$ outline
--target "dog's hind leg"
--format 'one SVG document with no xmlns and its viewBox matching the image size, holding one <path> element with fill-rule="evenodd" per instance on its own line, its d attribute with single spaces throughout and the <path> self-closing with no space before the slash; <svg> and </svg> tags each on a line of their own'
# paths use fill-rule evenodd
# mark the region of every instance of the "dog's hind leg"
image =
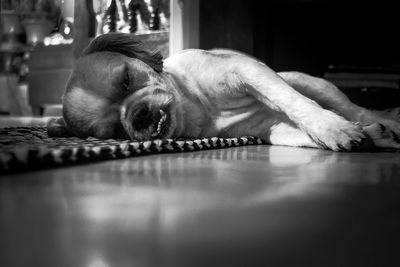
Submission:
<svg viewBox="0 0 400 267">
<path fill-rule="evenodd" d="M 394 109 L 389 112 L 373 112 L 357 105 L 350 101 L 347 96 L 342 93 L 335 85 L 326 80 L 298 72 L 281 72 L 277 74 L 281 77 L 290 85 L 300 93 L 315 101 L 323 107 L 327 109 L 332 110 L 353 122 L 359 122 L 366 125 L 377 123 L 381 124 L 385 127 L 386 135 L 392 136 L 396 141 L 400 136 L 400 116 L 399 109 Z"/>
<path fill-rule="evenodd" d="M 324 108 L 332 110 L 350 120 L 355 121 L 359 121 L 359 116 L 365 110 L 352 102 L 351 102 L 348 97 L 344 94 L 333 84 L 324 79 L 315 77 L 299 72 L 291 71 L 293 72 L 279 72 L 278 75 L 283 78 L 286 82 L 301 94 L 315 101 Z"/>
</svg>

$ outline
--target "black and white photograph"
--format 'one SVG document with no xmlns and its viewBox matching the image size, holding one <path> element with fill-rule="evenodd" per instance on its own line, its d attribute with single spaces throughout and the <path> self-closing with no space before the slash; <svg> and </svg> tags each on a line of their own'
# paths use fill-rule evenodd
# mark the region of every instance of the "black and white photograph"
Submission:
<svg viewBox="0 0 400 267">
<path fill-rule="evenodd" d="M 397 5 L 386 0 L 0 0 L 0 267 L 176 267 L 400 267 L 400 25 Z"/>
</svg>

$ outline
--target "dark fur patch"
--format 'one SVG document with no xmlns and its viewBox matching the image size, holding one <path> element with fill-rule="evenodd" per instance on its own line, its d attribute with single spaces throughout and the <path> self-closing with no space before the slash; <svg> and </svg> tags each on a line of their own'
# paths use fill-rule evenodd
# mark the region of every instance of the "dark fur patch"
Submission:
<svg viewBox="0 0 400 267">
<path fill-rule="evenodd" d="M 119 33 L 110 33 L 108 34 L 100 35 L 92 41 L 84 51 L 82 55 L 87 55 L 96 52 L 107 51 L 120 53 L 127 56 L 132 58 L 136 58 L 142 61 L 152 67 L 156 72 L 162 72 L 163 66 L 163 58 L 161 54 L 157 51 L 151 51 L 145 47 L 143 43 L 135 38 L 135 36 L 129 34 Z"/>
</svg>

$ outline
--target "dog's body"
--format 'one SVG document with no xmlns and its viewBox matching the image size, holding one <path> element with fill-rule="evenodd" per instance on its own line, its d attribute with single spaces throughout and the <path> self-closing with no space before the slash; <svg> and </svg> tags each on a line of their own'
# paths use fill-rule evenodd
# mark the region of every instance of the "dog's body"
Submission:
<svg viewBox="0 0 400 267">
<path fill-rule="evenodd" d="M 255 59 L 240 53 L 228 50 L 186 50 L 165 60 L 164 68 L 160 67 L 160 58 L 158 54 L 152 54 L 140 47 L 127 47 L 134 42 L 127 35 L 116 34 L 98 37 L 87 49 L 84 56 L 77 62 L 63 98 L 63 109 L 66 128 L 75 135 L 108 138 L 124 137 L 139 140 L 182 137 L 235 137 L 247 135 L 257 136 L 274 145 L 300 146 L 346 151 L 362 148 L 362 143 L 368 143 L 373 147 L 400 148 L 397 137 L 400 136 L 400 123 L 394 120 L 384 118 L 352 103 L 332 84 L 324 80 L 296 72 L 275 73 L 264 64 Z M 58 128 L 59 124 L 53 122 L 49 126 L 50 131 Z"/>
</svg>

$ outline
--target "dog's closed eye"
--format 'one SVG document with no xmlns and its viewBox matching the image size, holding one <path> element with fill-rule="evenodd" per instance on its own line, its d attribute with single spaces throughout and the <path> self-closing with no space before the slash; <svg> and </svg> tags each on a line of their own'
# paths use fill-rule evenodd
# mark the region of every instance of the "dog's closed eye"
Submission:
<svg viewBox="0 0 400 267">
<path fill-rule="evenodd" d="M 130 80 L 129 72 L 126 70 L 123 77 L 122 81 L 122 85 L 121 86 L 124 91 L 128 91 L 129 90 Z"/>
</svg>

